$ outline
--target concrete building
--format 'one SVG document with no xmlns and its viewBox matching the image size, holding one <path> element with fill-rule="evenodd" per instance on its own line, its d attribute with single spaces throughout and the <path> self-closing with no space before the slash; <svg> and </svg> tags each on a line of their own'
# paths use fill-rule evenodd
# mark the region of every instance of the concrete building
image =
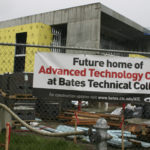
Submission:
<svg viewBox="0 0 150 150">
<path fill-rule="evenodd" d="M 49 25 L 53 28 L 51 29 L 55 31 L 60 34 L 58 34 L 53 36 L 54 40 L 58 35 L 60 40 L 59 45 L 77 47 L 97 48 L 108 49 L 136 50 L 139 51 L 150 51 L 150 41 L 149 30 L 143 27 L 129 19 L 110 9 L 100 3 L 91 4 L 77 7 L 76 7 L 48 12 L 30 16 L 0 22 L 0 28 L 4 28 L 8 27 L 39 22 Z"/>
</svg>

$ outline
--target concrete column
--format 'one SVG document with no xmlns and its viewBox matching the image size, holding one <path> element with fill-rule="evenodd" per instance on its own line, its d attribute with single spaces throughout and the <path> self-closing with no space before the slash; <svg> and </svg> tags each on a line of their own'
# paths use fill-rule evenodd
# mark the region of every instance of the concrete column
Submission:
<svg viewBox="0 0 150 150">
<path fill-rule="evenodd" d="M 12 118 L 10 114 L 5 110 L 1 108 L 0 111 L 0 133 L 2 130 L 3 129 L 6 127 L 6 123 L 9 122 L 11 126 L 12 124 Z"/>
<path fill-rule="evenodd" d="M 100 4 L 96 4 L 94 5 L 89 5 L 82 7 L 76 8 L 69 10 L 69 17 L 67 27 L 67 41 L 66 45 L 70 47 L 75 47 L 94 48 L 100 48 L 100 43 L 101 19 L 101 6 Z M 86 54 L 94 54 L 91 52 L 86 52 Z M 79 53 L 79 51 L 75 52 L 74 50 L 74 53 Z M 83 53 L 85 52 L 80 52 Z M 70 52 L 69 50 L 68 52 Z"/>
</svg>

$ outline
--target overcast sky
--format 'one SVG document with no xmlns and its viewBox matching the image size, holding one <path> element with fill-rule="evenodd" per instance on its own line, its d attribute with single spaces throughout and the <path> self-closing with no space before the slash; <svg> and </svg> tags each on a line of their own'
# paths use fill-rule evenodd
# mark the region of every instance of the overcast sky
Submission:
<svg viewBox="0 0 150 150">
<path fill-rule="evenodd" d="M 116 11 L 132 20 L 133 20 L 137 23 L 145 27 L 150 27 L 150 0 L 0 0 L 0 21 L 5 20 L 16 18 L 24 16 L 27 16 L 44 12 L 66 8 L 82 5 L 91 3 L 100 2 L 110 8 Z"/>
</svg>

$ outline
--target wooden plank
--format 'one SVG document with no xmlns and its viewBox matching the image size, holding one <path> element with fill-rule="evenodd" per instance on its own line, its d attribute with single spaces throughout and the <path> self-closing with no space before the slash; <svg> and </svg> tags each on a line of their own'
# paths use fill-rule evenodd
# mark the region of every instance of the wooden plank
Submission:
<svg viewBox="0 0 150 150">
<path fill-rule="evenodd" d="M 37 100 L 37 98 L 32 96 L 33 95 L 27 95 L 21 94 L 23 95 L 11 95 L 7 97 L 10 99 L 23 100 Z"/>
<path fill-rule="evenodd" d="M 61 115 L 60 115 L 56 117 L 59 119 L 70 120 L 72 119 L 72 117 Z"/>
<path fill-rule="evenodd" d="M 79 111 L 78 116 L 89 117 L 94 118 L 92 117 L 97 118 L 100 116 L 95 115 L 88 113 L 90 114 L 81 114 Z M 64 112 L 64 115 L 70 115 L 74 116 L 74 113 L 66 112 Z"/>
<path fill-rule="evenodd" d="M 113 120 L 121 120 L 121 117 L 118 115 L 107 114 L 99 113 L 93 113 L 95 114 L 92 113 L 79 111 L 78 114 L 78 116 L 90 117 L 94 118 L 98 118 L 102 117 L 107 118 L 111 118 Z M 74 115 L 73 111 L 69 110 L 69 111 L 63 113 L 66 115 Z"/>
<path fill-rule="evenodd" d="M 89 120 L 93 119 L 97 120 L 99 118 L 92 118 L 88 117 L 78 116 L 78 120 L 79 119 L 83 120 L 81 119 L 87 120 L 85 119 Z M 72 116 L 72 119 L 75 119 L 75 116 Z"/>
</svg>

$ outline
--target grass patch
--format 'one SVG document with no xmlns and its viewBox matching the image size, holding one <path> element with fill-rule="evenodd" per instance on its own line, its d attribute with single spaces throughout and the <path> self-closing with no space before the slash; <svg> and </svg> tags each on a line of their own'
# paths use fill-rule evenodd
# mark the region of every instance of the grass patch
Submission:
<svg viewBox="0 0 150 150">
<path fill-rule="evenodd" d="M 12 133 L 11 136 L 11 138 L 9 150 L 83 150 L 83 146 L 76 144 L 70 141 L 67 141 L 64 139 L 45 137 L 37 135 L 29 134 L 24 134 Z M 3 133 L 1 134 L 0 135 L 0 143 L 5 143 L 5 134 Z M 0 150 L 4 150 L 4 148 L 0 147 Z"/>
</svg>

